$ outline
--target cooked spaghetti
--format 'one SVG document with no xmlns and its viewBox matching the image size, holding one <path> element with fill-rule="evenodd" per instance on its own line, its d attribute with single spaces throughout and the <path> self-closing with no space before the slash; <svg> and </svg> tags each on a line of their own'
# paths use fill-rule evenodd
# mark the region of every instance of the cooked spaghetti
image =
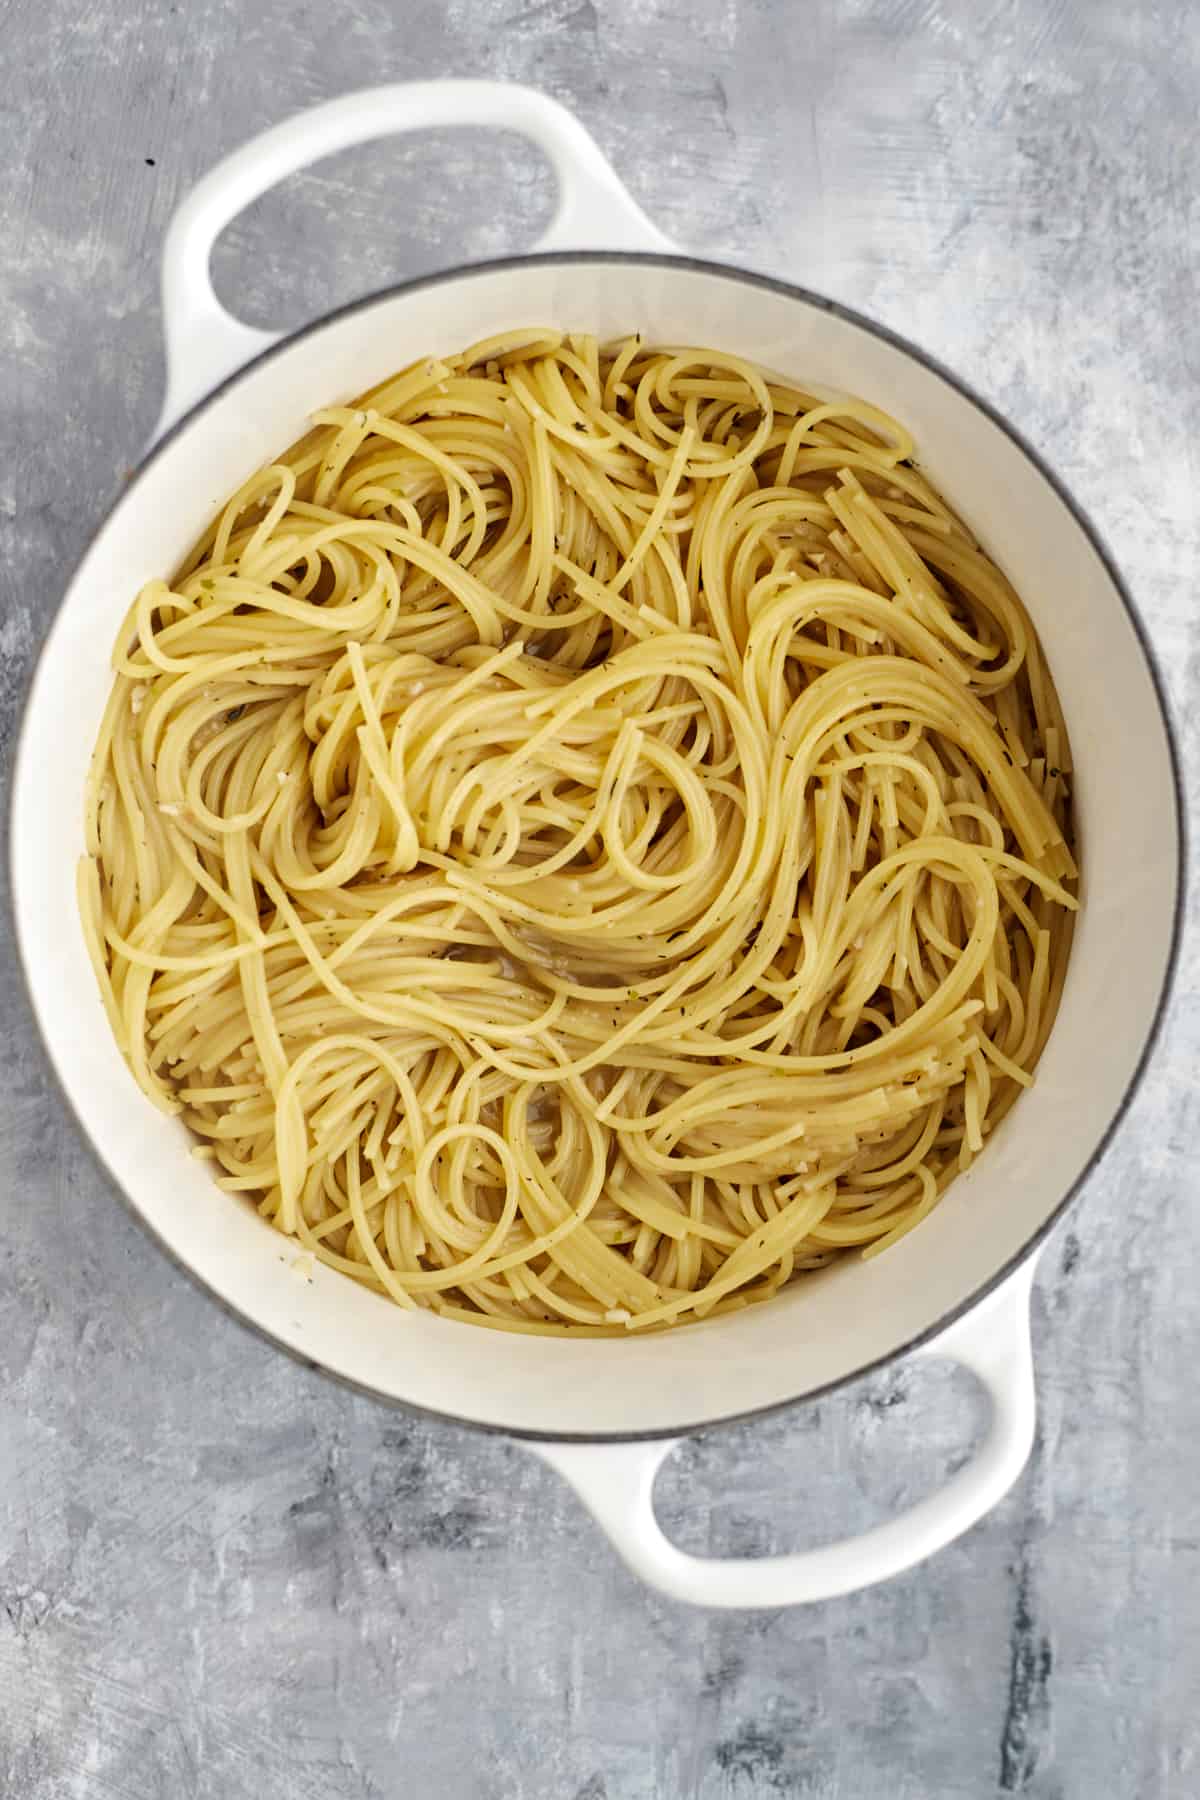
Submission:
<svg viewBox="0 0 1200 1800">
<path fill-rule="evenodd" d="M 81 908 L 109 1020 L 136 1079 L 161 1108 L 180 1113 L 221 1182 L 317 1258 L 398 1302 L 508 1330 L 607 1333 L 662 1327 L 754 1303 L 848 1251 L 879 1252 L 922 1220 L 1030 1080 L 1059 1003 L 1075 908 L 1067 734 L 1039 642 L 1012 587 L 920 472 L 904 428 L 863 401 L 810 395 L 733 356 L 536 330 L 414 365 L 354 402 L 315 414 L 310 433 L 239 489 L 172 579 L 145 585 L 122 626 L 87 798 Z"/>
</svg>

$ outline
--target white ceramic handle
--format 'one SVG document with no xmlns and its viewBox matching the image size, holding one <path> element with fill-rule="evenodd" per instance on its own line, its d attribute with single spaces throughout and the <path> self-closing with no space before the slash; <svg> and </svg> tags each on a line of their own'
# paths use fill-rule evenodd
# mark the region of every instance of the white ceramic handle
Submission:
<svg viewBox="0 0 1200 1800">
<path fill-rule="evenodd" d="M 536 250 L 583 248 L 669 251 L 674 248 L 637 206 L 588 132 L 571 113 L 549 97 L 528 87 L 491 81 L 447 80 L 384 86 L 355 92 L 284 121 L 225 158 L 196 185 L 173 218 L 164 245 L 162 288 L 167 357 L 167 394 L 156 436 L 161 435 L 188 407 L 281 335 L 258 330 L 233 318 L 218 302 L 210 277 L 210 254 L 220 233 L 245 207 L 280 180 L 344 148 L 395 133 L 453 126 L 489 127 L 514 131 L 538 144 L 554 167 L 558 188 L 558 207 Z"/>
<path fill-rule="evenodd" d="M 803 1552 L 752 1559 L 709 1559 L 679 1551 L 663 1534 L 653 1509 L 653 1488 L 659 1468 L 679 1439 L 627 1444 L 532 1444 L 528 1446 L 569 1481 L 637 1576 L 677 1600 L 721 1608 L 772 1608 L 833 1598 L 888 1579 L 941 1549 L 985 1515 L 1006 1493 L 1025 1465 L 1033 1442 L 1036 1408 L 1029 1325 L 1029 1302 L 1036 1257 L 1032 1258 L 981 1304 L 915 1355 L 950 1359 L 973 1371 L 987 1389 L 992 1408 L 988 1433 L 973 1457 L 934 1494 L 891 1520 L 857 1536 Z"/>
</svg>

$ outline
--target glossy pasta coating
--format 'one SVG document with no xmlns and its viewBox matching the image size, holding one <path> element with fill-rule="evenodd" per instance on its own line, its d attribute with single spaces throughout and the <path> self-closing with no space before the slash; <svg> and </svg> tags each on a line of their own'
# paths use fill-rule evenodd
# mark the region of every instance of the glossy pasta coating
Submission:
<svg viewBox="0 0 1200 1800">
<path fill-rule="evenodd" d="M 316 414 L 311 433 L 242 487 L 170 582 L 150 581 L 126 617 L 89 787 L 80 903 L 110 1021 L 136 1078 L 161 1106 L 181 1113 L 218 1179 L 319 1258 L 398 1301 L 511 1330 L 621 1332 L 682 1322 L 757 1301 L 842 1253 L 883 1249 L 925 1216 L 1030 1079 L 1058 1004 L 1075 910 L 1067 734 L 1037 638 L 1012 587 L 921 475 L 904 429 L 863 401 L 817 399 L 732 356 L 529 330 L 405 370 L 353 404 Z"/>
</svg>

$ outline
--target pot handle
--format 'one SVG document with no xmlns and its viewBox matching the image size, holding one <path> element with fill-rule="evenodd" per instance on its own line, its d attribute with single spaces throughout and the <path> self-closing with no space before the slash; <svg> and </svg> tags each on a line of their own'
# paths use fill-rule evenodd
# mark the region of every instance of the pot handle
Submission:
<svg viewBox="0 0 1200 1800">
<path fill-rule="evenodd" d="M 256 329 L 232 317 L 217 299 L 210 277 L 211 251 L 222 230 L 250 203 L 282 179 L 339 150 L 394 133 L 467 125 L 515 131 L 535 143 L 550 161 L 558 183 L 558 203 L 553 219 L 535 247 L 538 251 L 578 248 L 670 251 L 674 249 L 627 192 L 593 138 L 572 113 L 545 94 L 525 86 L 482 80 L 442 80 L 381 86 L 352 93 L 283 121 L 229 155 L 198 182 L 175 214 L 164 242 L 162 294 L 167 360 L 167 397 L 154 437 L 159 437 L 199 398 L 283 335 Z"/>
<path fill-rule="evenodd" d="M 679 1601 L 719 1608 L 774 1608 L 841 1597 L 896 1575 L 947 1545 L 991 1510 L 1013 1484 L 1028 1459 L 1034 1436 L 1036 1406 L 1029 1324 L 1030 1294 L 1037 1257 L 1033 1255 L 994 1293 L 914 1355 L 924 1358 L 947 1358 L 971 1370 L 985 1386 L 992 1406 L 989 1430 L 973 1457 L 934 1494 L 892 1519 L 859 1535 L 802 1552 L 754 1559 L 703 1558 L 680 1551 L 665 1537 L 654 1514 L 653 1490 L 658 1470 L 679 1439 L 619 1444 L 532 1443 L 528 1445 L 573 1487 L 633 1571 L 651 1586 Z"/>
</svg>

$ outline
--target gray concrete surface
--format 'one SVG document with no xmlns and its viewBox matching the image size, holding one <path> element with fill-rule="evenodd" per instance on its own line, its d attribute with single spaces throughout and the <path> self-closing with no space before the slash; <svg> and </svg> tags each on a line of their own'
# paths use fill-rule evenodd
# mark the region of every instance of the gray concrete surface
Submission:
<svg viewBox="0 0 1200 1800">
<path fill-rule="evenodd" d="M 754 1795 L 949 1800 L 1019 1792 L 1043 1800 L 1185 1799 L 1200 1792 L 1200 1223 L 1196 1171 L 1200 969 L 1193 935 L 1161 1053 L 1118 1143 L 1048 1250 L 1034 1318 L 1043 1422 L 1031 1470 L 989 1521 L 935 1561 L 885 1588 L 834 1604 L 758 1617 L 703 1614 L 657 1600 L 626 1574 L 565 1490 L 514 1445 L 382 1411 L 293 1366 L 242 1331 L 173 1271 L 125 1214 L 63 1115 L 24 1009 L 4 923 L 0 960 L 0 1786 L 4 1800 L 426 1800 L 715 1800 Z M 7 767 L 27 671 L 70 568 L 154 420 L 162 376 L 155 268 L 165 222 L 191 181 L 225 150 L 302 105 L 376 79 L 483 73 L 538 82 L 579 110 L 648 210 L 686 244 L 785 272 L 862 307 L 936 350 L 1019 422 L 1093 511 L 1134 585 L 1166 667 L 1193 777 L 1200 773 L 1200 468 L 1197 457 L 1200 25 L 1186 0 L 943 0 L 533 0 L 351 0 L 350 4 L 8 0 L 0 61 L 0 742 Z M 550 199 L 538 160 L 520 147 L 451 134 L 344 156 L 274 194 L 232 231 L 217 260 L 221 289 L 255 320 L 294 322 L 396 274 L 527 244 Z M 663 1482 L 663 1515 L 684 1544 L 765 1551 L 867 1523 L 930 1484 L 975 1426 L 971 1395 L 941 1377 L 900 1372 L 763 1427 L 717 1433 L 679 1456 Z"/>
</svg>

